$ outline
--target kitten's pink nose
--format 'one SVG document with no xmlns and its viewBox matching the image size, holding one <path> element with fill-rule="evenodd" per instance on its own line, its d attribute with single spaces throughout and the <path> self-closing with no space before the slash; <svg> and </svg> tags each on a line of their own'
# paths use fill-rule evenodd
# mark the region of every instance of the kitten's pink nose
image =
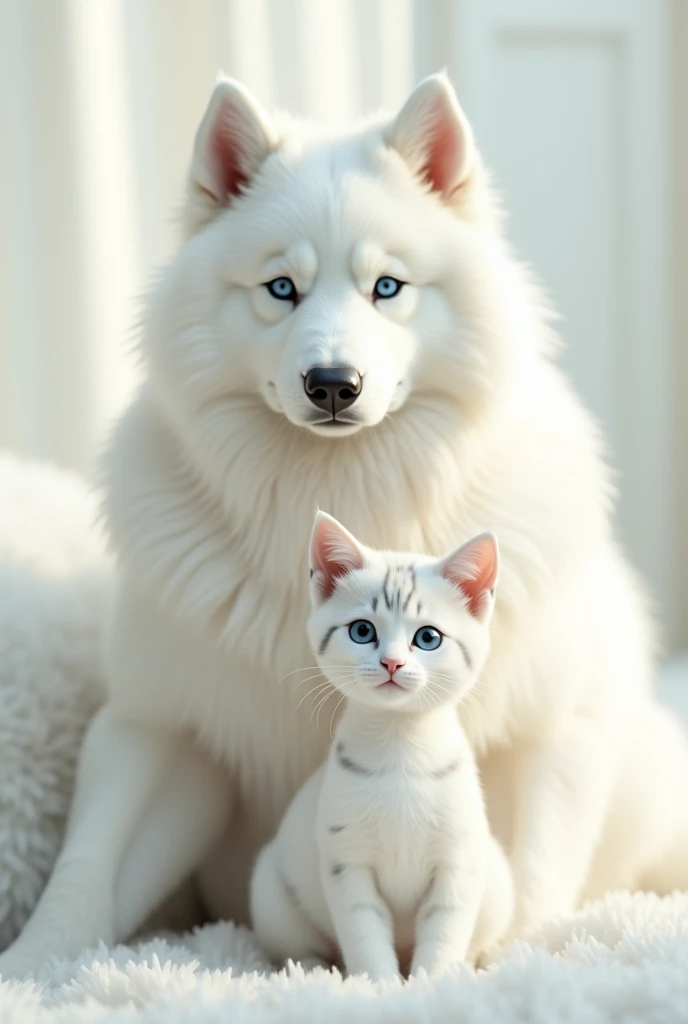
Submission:
<svg viewBox="0 0 688 1024">
<path fill-rule="evenodd" d="M 380 660 L 382 665 L 388 670 L 391 676 L 393 676 L 395 671 L 399 668 L 404 666 L 405 662 L 391 658 L 381 658 Z"/>
</svg>

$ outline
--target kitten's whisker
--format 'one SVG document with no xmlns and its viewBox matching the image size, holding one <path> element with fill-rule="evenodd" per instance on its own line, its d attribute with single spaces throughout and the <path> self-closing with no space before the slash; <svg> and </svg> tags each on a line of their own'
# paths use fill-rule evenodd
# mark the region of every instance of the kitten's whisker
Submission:
<svg viewBox="0 0 688 1024">
<path fill-rule="evenodd" d="M 302 697 L 297 705 L 297 711 L 301 705 L 307 698 L 311 694 L 321 686 L 330 686 L 334 687 L 335 683 L 340 677 L 333 675 L 332 680 L 323 672 L 319 672 L 310 676 L 306 679 L 301 681 L 298 685 L 317 679 L 320 677 L 323 681 L 312 688 Z M 294 688 L 298 690 L 298 686 Z"/>
<path fill-rule="evenodd" d="M 300 708 L 302 704 L 309 696 L 322 688 L 329 687 L 334 688 L 334 683 L 322 673 L 318 674 L 322 677 L 323 681 L 317 684 L 304 694 L 297 705 L 296 710 Z M 311 676 L 310 679 L 319 678 L 316 676 Z"/>
<path fill-rule="evenodd" d="M 476 698 L 472 691 L 468 691 L 462 698 L 462 702 L 469 702 L 471 706 L 475 708 L 477 712 L 482 712 L 482 706 Z M 468 707 L 468 704 L 465 705 Z"/>
<path fill-rule="evenodd" d="M 320 713 L 326 701 L 321 701 L 318 707 L 316 718 L 316 730 L 319 729 L 319 719 Z M 336 690 L 332 694 L 335 695 L 340 691 Z"/>
<path fill-rule="evenodd" d="M 330 738 L 333 739 L 333 722 L 336 715 L 338 709 L 342 702 L 347 697 L 357 689 L 360 684 L 360 680 L 354 683 L 352 688 L 345 693 L 343 693 L 334 710 L 332 714 L 329 728 Z"/>
<path fill-rule="evenodd" d="M 334 690 L 331 690 L 324 695 L 314 699 L 311 705 L 310 721 L 313 722 L 314 715 L 319 715 L 321 707 L 338 691 Z"/>
<path fill-rule="evenodd" d="M 323 671 L 321 666 L 316 664 L 309 666 L 305 666 L 287 673 L 279 679 L 277 685 L 279 685 L 291 676 L 300 673 L 318 670 L 321 672 Z M 341 670 L 347 668 L 351 668 L 351 666 L 341 665 L 328 666 L 328 671 L 333 670 Z M 296 683 L 296 687 L 302 685 L 305 680 L 301 680 Z"/>
<path fill-rule="evenodd" d="M 322 678 L 326 678 L 322 672 L 318 672 L 311 675 L 306 678 L 299 683 L 299 686 L 304 684 L 315 679 Z M 293 689 L 298 689 L 298 686 Z"/>
<path fill-rule="evenodd" d="M 480 706 L 473 691 L 468 691 L 464 696 L 465 700 L 469 700 L 478 707 Z"/>
<path fill-rule="evenodd" d="M 456 681 L 456 677 L 431 671 L 428 674 L 429 678 L 438 679 L 445 681 L 454 682 Z"/>
<path fill-rule="evenodd" d="M 464 707 L 468 714 L 472 729 L 474 725 L 471 705 L 466 701 L 471 701 L 477 710 L 481 710 L 480 706 L 473 695 L 471 689 L 457 701 L 457 707 Z M 432 672 L 428 674 L 431 681 L 431 687 L 435 690 L 439 689 L 449 696 L 453 696 L 452 691 L 439 682 L 439 678 L 455 681 L 456 678 L 444 673 Z M 435 691 L 435 696 L 439 704 L 439 695 Z"/>
<path fill-rule="evenodd" d="M 307 698 L 313 695 L 318 694 L 318 695 L 325 689 L 331 685 L 328 681 L 324 681 L 311 688 L 298 702 L 296 709 L 298 711 Z"/>
<path fill-rule="evenodd" d="M 336 687 L 334 687 L 331 695 L 342 694 L 337 706 L 350 690 L 346 688 L 358 682 L 358 675 L 352 672 L 349 676 L 342 679 L 338 679 Z M 319 728 L 319 716 L 321 711 L 329 696 L 320 701 L 315 712 L 316 716 L 316 728 Z M 341 690 L 344 690 L 343 695 Z"/>
<path fill-rule="evenodd" d="M 472 710 L 470 704 L 467 704 L 465 697 L 459 701 L 459 707 L 465 708 L 468 714 L 469 720 L 471 725 L 471 729 L 475 728 L 474 727 L 473 717 Z"/>
<path fill-rule="evenodd" d="M 486 697 L 490 689 L 494 684 L 494 680 L 487 680 L 481 677 L 474 685 L 470 691 L 478 697 Z M 513 707 L 513 698 L 508 695 L 508 693 L 503 693 L 503 700 L 507 708 Z"/>
<path fill-rule="evenodd" d="M 343 670 L 339 670 L 339 672 L 326 672 L 315 673 L 301 681 L 293 688 L 295 694 L 299 687 L 312 680 L 320 676 L 331 681 L 340 678 Z"/>
<path fill-rule="evenodd" d="M 306 672 L 316 670 L 321 670 L 321 666 L 316 664 L 308 666 L 304 666 L 290 671 L 286 673 L 278 680 L 277 685 L 279 685 L 283 682 L 289 677 L 302 672 Z"/>
<path fill-rule="evenodd" d="M 331 690 L 323 696 L 319 695 L 313 699 L 313 703 L 316 703 L 316 706 L 312 708 L 311 715 L 311 723 L 313 720 L 313 716 L 316 715 L 316 728 L 319 728 L 319 715 L 321 710 L 324 705 L 332 696 L 336 695 L 339 691 L 336 687 L 332 686 Z M 351 676 L 342 680 L 338 680 L 338 686 L 344 686 L 354 681 L 355 676 L 351 675 Z"/>
<path fill-rule="evenodd" d="M 431 684 L 427 692 L 429 706 L 431 710 L 435 707 L 440 706 L 440 699 L 434 688 Z"/>
<path fill-rule="evenodd" d="M 434 673 L 429 673 L 429 678 L 431 682 L 438 688 L 450 696 L 453 696 L 453 692 L 447 687 L 438 681 Z"/>
</svg>

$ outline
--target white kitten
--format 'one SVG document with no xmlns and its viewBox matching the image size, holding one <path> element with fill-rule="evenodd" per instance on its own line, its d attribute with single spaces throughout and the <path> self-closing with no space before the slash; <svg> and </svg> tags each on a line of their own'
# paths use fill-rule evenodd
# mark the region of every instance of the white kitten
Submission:
<svg viewBox="0 0 688 1024">
<path fill-rule="evenodd" d="M 302 787 L 287 810 L 275 838 L 259 855 L 252 881 L 251 902 L 254 927 L 268 954 L 279 962 L 289 958 L 308 963 L 342 961 L 348 972 L 366 972 L 373 977 L 391 977 L 401 969 L 436 971 L 476 955 L 496 941 L 509 925 L 513 902 L 511 876 L 504 854 L 489 832 L 474 758 L 456 713 L 456 706 L 472 688 L 487 656 L 498 561 L 495 536 L 484 533 L 442 560 L 374 551 L 362 546 L 335 520 L 319 512 L 311 541 L 312 602 L 309 635 L 314 653 L 328 680 L 347 700 L 327 761 Z"/>
</svg>

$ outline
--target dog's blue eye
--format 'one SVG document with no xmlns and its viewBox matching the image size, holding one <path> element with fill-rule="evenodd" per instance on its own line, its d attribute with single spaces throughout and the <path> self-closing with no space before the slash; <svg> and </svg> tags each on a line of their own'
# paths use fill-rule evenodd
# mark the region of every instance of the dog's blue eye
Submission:
<svg viewBox="0 0 688 1024">
<path fill-rule="evenodd" d="M 413 644 L 419 648 L 428 651 L 437 649 L 441 644 L 443 636 L 439 630 L 429 626 L 424 626 L 419 629 L 414 636 L 413 640 Z"/>
<path fill-rule="evenodd" d="M 365 644 L 373 642 L 377 639 L 376 629 L 371 622 L 367 620 L 356 620 L 349 625 L 349 637 L 356 643 L 361 644 Z"/>
<path fill-rule="evenodd" d="M 373 291 L 373 297 L 379 299 L 389 299 L 399 294 L 405 283 L 391 276 L 382 276 L 376 282 Z"/>
<path fill-rule="evenodd" d="M 265 286 L 271 295 L 279 300 L 286 301 L 290 301 L 294 303 L 298 302 L 298 294 L 295 286 L 292 280 L 288 277 L 279 277 L 265 284 Z"/>
</svg>

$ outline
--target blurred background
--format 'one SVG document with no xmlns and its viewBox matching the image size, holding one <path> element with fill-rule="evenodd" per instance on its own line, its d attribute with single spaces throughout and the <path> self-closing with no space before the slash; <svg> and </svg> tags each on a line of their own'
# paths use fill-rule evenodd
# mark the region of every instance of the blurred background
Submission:
<svg viewBox="0 0 688 1024">
<path fill-rule="evenodd" d="M 559 312 L 567 347 L 562 359 L 579 392 L 603 424 L 622 495 L 618 516 L 621 539 L 651 585 L 671 653 L 688 647 L 688 542 L 685 537 L 688 352 L 688 177 L 687 138 L 688 3 L 677 0 L 0 0 L 0 447 L 88 472 L 101 437 L 136 385 L 136 368 L 129 352 L 141 291 L 175 243 L 174 215 L 196 127 L 220 68 L 246 82 L 264 103 L 337 123 L 379 106 L 396 108 L 419 78 L 444 66 L 453 78 L 510 216 L 507 230 L 517 249 L 536 269 Z"/>
</svg>

